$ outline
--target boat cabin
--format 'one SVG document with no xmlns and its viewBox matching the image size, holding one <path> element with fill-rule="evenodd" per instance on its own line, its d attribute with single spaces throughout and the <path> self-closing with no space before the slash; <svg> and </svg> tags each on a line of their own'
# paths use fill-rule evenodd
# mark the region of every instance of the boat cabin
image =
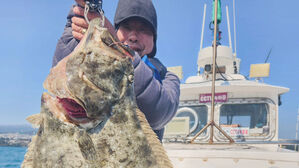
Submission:
<svg viewBox="0 0 299 168">
<path fill-rule="evenodd" d="M 230 47 L 224 46 L 217 46 L 217 62 L 215 88 L 215 103 L 214 122 L 218 125 L 232 138 L 236 141 L 278 141 L 278 107 L 280 104 L 280 95 L 289 91 L 288 88 L 270 85 L 264 83 L 260 80 L 250 80 L 239 73 L 240 60 L 234 56 Z M 184 141 L 189 140 L 195 136 L 199 131 L 205 127 L 211 119 L 211 97 L 212 76 L 211 72 L 212 58 L 212 47 L 208 47 L 201 50 L 198 57 L 198 67 L 199 71 L 197 75 L 187 78 L 185 83 L 181 85 L 181 90 L 180 103 L 175 118 L 166 127 L 164 141 Z M 208 142 L 210 132 L 209 128 L 196 138 L 195 142 Z M 218 130 L 214 130 L 214 136 L 215 142 L 222 142 L 228 140 Z M 263 71 L 259 69 L 261 74 Z"/>
</svg>

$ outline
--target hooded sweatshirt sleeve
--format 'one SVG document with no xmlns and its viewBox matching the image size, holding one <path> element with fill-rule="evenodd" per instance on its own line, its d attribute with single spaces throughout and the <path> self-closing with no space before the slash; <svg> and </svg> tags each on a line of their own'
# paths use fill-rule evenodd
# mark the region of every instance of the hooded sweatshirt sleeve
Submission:
<svg viewBox="0 0 299 168">
<path fill-rule="evenodd" d="M 165 77 L 161 82 L 161 83 L 154 77 L 153 72 L 140 58 L 138 55 L 136 55 L 133 62 L 134 68 L 134 83 L 135 81 L 134 87 L 137 103 L 137 104 L 140 109 L 145 115 L 149 123 L 154 130 L 159 130 L 163 128 L 172 118 L 175 114 L 179 103 L 179 98 L 180 92 L 179 88 L 180 84 L 180 81 L 176 75 L 170 72 L 166 72 Z"/>
<path fill-rule="evenodd" d="M 69 55 L 75 48 L 78 45 L 79 41 L 74 38 L 72 34 L 72 30 L 71 25 L 72 24 L 71 19 L 71 18 L 76 15 L 73 13 L 73 9 L 72 7 L 67 17 L 67 22 L 65 26 L 64 31 L 61 37 L 58 41 L 52 63 L 52 67 L 56 66 L 57 63 L 65 57 Z"/>
</svg>

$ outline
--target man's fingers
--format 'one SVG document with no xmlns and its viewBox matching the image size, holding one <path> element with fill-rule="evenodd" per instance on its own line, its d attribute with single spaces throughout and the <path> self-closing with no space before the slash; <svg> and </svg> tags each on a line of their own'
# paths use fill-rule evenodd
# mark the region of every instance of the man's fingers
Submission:
<svg viewBox="0 0 299 168">
<path fill-rule="evenodd" d="M 84 17 L 84 9 L 78 6 L 75 6 L 73 9 L 74 14 Z M 87 16 L 89 20 L 91 20 L 97 17 L 100 17 L 99 13 L 93 12 L 88 12 L 88 15 Z"/>
<path fill-rule="evenodd" d="M 81 33 L 74 31 L 72 31 L 72 34 L 74 38 L 80 41 L 82 40 L 80 39 L 82 39 L 84 35 Z"/>
<path fill-rule="evenodd" d="M 88 24 L 84 18 L 84 9 L 82 7 L 76 6 L 73 9 L 73 11 L 76 16 L 72 17 L 72 24 L 73 22 L 76 26 L 87 29 L 88 28 Z M 107 18 L 105 18 L 105 20 L 104 27 L 108 28 L 109 31 L 116 39 L 117 37 L 115 33 L 115 30 L 113 26 Z M 87 16 L 89 21 L 97 17 L 100 17 L 100 14 L 96 12 L 88 12 L 88 16 Z M 82 2 L 85 0 L 76 0 L 76 1 L 79 5 L 81 1 Z M 79 30 L 77 30 L 77 33 L 81 31 Z M 82 6 L 84 6 L 83 4 Z"/>
<path fill-rule="evenodd" d="M 85 4 L 84 0 L 75 0 L 80 6 L 84 7 L 85 5 Z"/>
<path fill-rule="evenodd" d="M 72 30 L 79 33 L 84 34 L 86 34 L 84 33 L 88 30 L 87 29 L 76 25 L 77 24 L 72 23 L 71 27 L 72 25 Z"/>
<path fill-rule="evenodd" d="M 75 6 L 73 9 L 74 14 L 78 15 L 83 17 L 84 15 L 84 9 L 78 6 Z"/>
<path fill-rule="evenodd" d="M 72 17 L 72 26 L 71 24 L 72 29 L 72 33 L 75 39 L 76 38 L 77 40 L 81 40 L 83 38 L 84 34 L 86 31 L 88 27 L 88 25 L 86 21 L 85 20 L 85 19 L 78 17 Z"/>
<path fill-rule="evenodd" d="M 87 29 L 88 28 L 88 24 L 85 20 L 84 18 L 76 17 L 72 17 L 71 21 L 72 19 L 72 23 L 73 23 L 79 27 L 81 27 Z"/>
</svg>

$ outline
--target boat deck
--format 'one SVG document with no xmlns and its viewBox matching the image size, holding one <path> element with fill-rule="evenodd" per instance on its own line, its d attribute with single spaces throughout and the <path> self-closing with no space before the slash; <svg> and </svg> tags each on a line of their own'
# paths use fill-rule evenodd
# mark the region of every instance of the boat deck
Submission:
<svg viewBox="0 0 299 168">
<path fill-rule="evenodd" d="M 249 168 L 255 167 L 262 168 L 299 168 L 299 152 L 292 151 L 280 148 L 279 148 L 277 144 L 259 144 L 255 145 L 237 144 L 218 144 L 214 145 L 204 144 L 195 144 L 165 143 L 164 146 L 172 162 L 176 168 L 182 167 L 195 168 L 219 168 L 217 167 L 226 168 L 232 168 L 236 167 Z"/>
</svg>

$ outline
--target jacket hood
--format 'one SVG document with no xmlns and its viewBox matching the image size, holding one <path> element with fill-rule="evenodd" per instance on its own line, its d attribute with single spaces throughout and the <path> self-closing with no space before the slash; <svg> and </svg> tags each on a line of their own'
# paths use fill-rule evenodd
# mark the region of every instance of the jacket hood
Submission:
<svg viewBox="0 0 299 168">
<path fill-rule="evenodd" d="M 119 0 L 117 8 L 114 19 L 114 25 L 116 29 L 118 29 L 121 22 L 122 22 L 128 19 L 135 17 L 139 18 L 147 22 L 151 27 L 153 31 L 154 39 L 154 46 L 152 52 L 147 56 L 151 58 L 155 57 L 156 52 L 156 48 L 157 30 L 157 18 L 156 11 L 153 5 L 152 0 Z"/>
</svg>

